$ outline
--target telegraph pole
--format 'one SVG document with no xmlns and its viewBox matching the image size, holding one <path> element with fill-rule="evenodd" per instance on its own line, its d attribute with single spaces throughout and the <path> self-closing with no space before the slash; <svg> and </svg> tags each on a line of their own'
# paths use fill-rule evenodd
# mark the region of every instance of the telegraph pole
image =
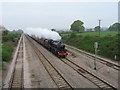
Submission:
<svg viewBox="0 0 120 90">
<path fill-rule="evenodd" d="M 99 37 L 100 35 L 100 30 L 101 26 L 100 28 L 101 20 L 99 20 Z"/>
</svg>

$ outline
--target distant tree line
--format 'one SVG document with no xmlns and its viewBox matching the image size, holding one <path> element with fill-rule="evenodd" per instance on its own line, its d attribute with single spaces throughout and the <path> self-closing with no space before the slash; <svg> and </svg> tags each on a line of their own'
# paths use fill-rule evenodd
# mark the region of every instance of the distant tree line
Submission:
<svg viewBox="0 0 120 90">
<path fill-rule="evenodd" d="M 78 20 L 74 21 L 71 25 L 70 30 L 75 33 L 78 32 L 76 33 L 83 32 L 85 31 L 84 22 L 81 21 L 81 20 Z M 119 26 L 120 28 L 120 23 L 114 23 L 115 24 L 108 26 L 110 27 L 105 30 L 106 31 L 118 31 Z M 91 28 L 85 30 L 89 32 L 96 31 L 94 32 L 99 32 L 99 30 L 102 31 L 104 30 L 99 26 L 95 26 L 94 29 Z"/>
</svg>

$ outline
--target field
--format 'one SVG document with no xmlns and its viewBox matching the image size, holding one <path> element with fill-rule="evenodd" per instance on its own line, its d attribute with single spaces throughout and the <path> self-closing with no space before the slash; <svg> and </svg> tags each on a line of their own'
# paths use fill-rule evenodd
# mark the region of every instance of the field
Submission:
<svg viewBox="0 0 120 90">
<path fill-rule="evenodd" d="M 2 60 L 0 60 L 0 70 L 2 67 Z"/>
<path fill-rule="evenodd" d="M 118 40 L 117 42 L 118 39 L 117 32 L 101 32 L 100 37 L 98 32 L 84 32 L 86 33 L 81 33 L 73 34 L 75 33 L 68 34 L 64 34 L 60 35 L 62 36 L 62 42 L 66 43 L 66 44 L 74 46 L 80 49 L 94 54 L 95 53 L 94 49 L 95 51 L 94 44 L 96 42 L 98 42 L 99 46 L 98 48 L 99 52 L 98 50 L 98 55 L 102 56 L 103 57 L 108 58 L 114 60 L 118 60 L 114 58 L 116 57 L 114 56 L 118 55 L 118 42 L 117 44 Z"/>
<path fill-rule="evenodd" d="M 108 35 L 113 36 L 119 33 L 115 31 L 109 31 L 107 32 L 100 32 L 100 35 L 101 37 L 106 36 Z M 78 35 L 87 36 L 85 35 L 94 36 L 99 36 L 99 32 L 85 32 L 83 33 L 77 33 L 77 35 Z M 70 35 L 70 33 L 66 33 L 64 34 L 60 34 L 63 36 Z"/>
</svg>

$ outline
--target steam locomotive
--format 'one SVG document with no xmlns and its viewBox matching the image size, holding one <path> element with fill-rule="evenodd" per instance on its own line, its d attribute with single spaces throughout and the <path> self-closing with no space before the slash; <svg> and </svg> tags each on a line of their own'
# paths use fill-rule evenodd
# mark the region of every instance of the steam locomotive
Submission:
<svg viewBox="0 0 120 90">
<path fill-rule="evenodd" d="M 42 39 L 37 38 L 37 40 L 33 38 L 35 40 L 43 46 L 48 50 L 54 54 L 58 57 L 61 58 L 65 58 L 68 54 L 66 48 L 65 50 L 65 45 L 59 41 L 55 41 L 51 39 L 47 39 L 41 38 Z"/>
</svg>

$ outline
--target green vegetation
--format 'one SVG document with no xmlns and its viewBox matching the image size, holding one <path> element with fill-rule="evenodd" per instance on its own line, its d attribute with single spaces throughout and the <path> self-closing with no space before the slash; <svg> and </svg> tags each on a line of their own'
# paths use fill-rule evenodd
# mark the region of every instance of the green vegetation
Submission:
<svg viewBox="0 0 120 90">
<path fill-rule="evenodd" d="M 11 58 L 14 47 L 16 46 L 21 35 L 21 32 L 13 31 L 4 30 L 3 32 L 2 30 L 2 60 L 5 61 L 9 61 Z M 13 34 L 13 32 L 14 32 L 14 33 Z"/>
<path fill-rule="evenodd" d="M 119 51 L 118 46 L 118 34 L 119 36 L 118 32 L 101 32 L 100 37 L 99 36 L 98 32 L 86 32 L 82 33 L 78 33 L 74 34 L 76 33 L 62 34 L 63 42 L 69 45 L 71 45 L 83 50 L 91 53 L 94 53 L 94 42 L 98 42 L 99 44 L 99 48 L 98 48 L 99 50 L 98 55 L 109 58 L 115 60 L 115 55 L 119 56 L 118 53 L 118 49 Z M 117 56 L 117 60 L 119 59 Z"/>
<path fill-rule="evenodd" d="M 85 23 L 81 22 L 83 21 L 77 20 L 72 23 L 74 24 L 71 24 L 71 29 L 69 30 L 72 30 L 74 32 L 83 32 L 85 28 L 83 25 Z"/>
<path fill-rule="evenodd" d="M 120 23 L 115 23 L 109 27 L 108 30 L 109 31 L 120 31 L 117 29 L 120 29 Z"/>
<path fill-rule="evenodd" d="M 3 45 L 0 45 L 0 70 L 2 66 L 2 50 L 1 46 Z"/>
<path fill-rule="evenodd" d="M 100 26 L 96 26 L 94 29 L 96 33 L 97 32 L 100 30 Z"/>
<path fill-rule="evenodd" d="M 103 37 L 108 35 L 109 36 L 114 36 L 119 33 L 116 31 L 106 31 L 104 32 L 100 32 L 100 36 Z M 80 36 L 78 35 L 85 36 L 87 35 L 92 36 L 99 36 L 99 33 L 97 32 L 86 32 L 82 33 L 76 33 L 76 35 L 77 35 Z M 64 33 L 60 35 L 62 35 L 62 37 L 72 35 L 69 33 Z"/>
</svg>

